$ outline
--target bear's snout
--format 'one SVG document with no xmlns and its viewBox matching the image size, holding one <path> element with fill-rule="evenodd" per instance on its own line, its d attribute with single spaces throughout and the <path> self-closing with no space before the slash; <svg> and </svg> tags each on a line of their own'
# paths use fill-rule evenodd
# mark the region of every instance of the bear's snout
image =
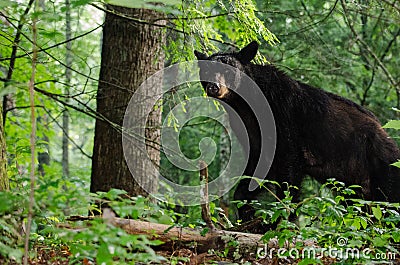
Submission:
<svg viewBox="0 0 400 265">
<path fill-rule="evenodd" d="M 219 89 L 219 84 L 215 83 L 208 83 L 206 90 L 208 96 L 214 97 L 218 97 L 219 96 L 219 92 L 220 88 Z"/>
</svg>

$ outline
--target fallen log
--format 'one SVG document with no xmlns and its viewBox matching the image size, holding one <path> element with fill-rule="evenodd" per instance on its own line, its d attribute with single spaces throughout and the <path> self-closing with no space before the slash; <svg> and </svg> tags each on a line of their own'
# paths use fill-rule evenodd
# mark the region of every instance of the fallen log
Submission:
<svg viewBox="0 0 400 265">
<path fill-rule="evenodd" d="M 206 234 L 202 235 L 201 231 L 195 229 L 178 227 L 172 227 L 168 225 L 153 223 L 142 221 L 125 219 L 114 217 L 109 219 L 108 219 L 110 223 L 124 230 L 128 233 L 137 235 L 141 234 L 149 236 L 150 239 L 156 239 L 164 242 L 167 246 L 179 244 L 189 246 L 195 245 L 197 253 L 201 253 L 206 252 L 211 249 L 222 251 L 226 250 L 227 248 L 234 253 L 247 258 L 251 257 L 256 258 L 257 249 L 265 247 L 261 239 L 262 235 L 260 234 L 253 234 L 220 230 L 209 230 Z"/>
<path fill-rule="evenodd" d="M 140 235 L 141 234 L 146 235 L 151 239 L 156 239 L 165 242 L 163 246 L 170 249 L 177 245 L 188 247 L 195 247 L 196 253 L 205 253 L 211 250 L 226 252 L 227 249 L 235 259 L 242 258 L 256 258 L 258 249 L 263 248 L 264 244 L 261 239 L 262 235 L 216 229 L 212 221 L 209 208 L 208 187 L 208 169 L 207 165 L 204 161 L 200 161 L 199 166 L 200 179 L 202 186 L 200 193 L 202 214 L 202 218 L 206 223 L 208 231 L 205 233 L 195 229 L 185 228 L 136 220 L 117 218 L 111 209 L 104 209 L 103 214 L 105 221 L 113 225 L 121 228 L 130 234 Z"/>
</svg>

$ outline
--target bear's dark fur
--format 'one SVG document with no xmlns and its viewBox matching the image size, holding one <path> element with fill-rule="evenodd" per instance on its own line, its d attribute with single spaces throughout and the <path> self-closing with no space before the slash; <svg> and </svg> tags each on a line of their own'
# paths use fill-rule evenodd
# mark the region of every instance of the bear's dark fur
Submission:
<svg viewBox="0 0 400 265">
<path fill-rule="evenodd" d="M 220 53 L 209 56 L 195 51 L 196 57 L 200 60 L 216 61 L 230 65 L 244 72 L 259 86 L 269 103 L 275 119 L 277 138 L 275 155 L 267 179 L 290 183 L 299 186 L 304 176 L 308 175 L 324 183 L 329 178 L 335 178 L 349 185 L 355 184 L 362 186 L 362 195 L 368 200 L 400 202 L 400 170 L 390 164 L 396 162 L 400 157 L 400 151 L 395 143 L 382 128 L 377 118 L 371 112 L 351 101 L 336 95 L 292 79 L 272 65 L 258 65 L 249 62 L 256 56 L 258 48 L 257 42 L 253 42 L 237 53 Z M 239 115 L 242 119 L 249 135 L 250 147 L 249 160 L 244 174 L 253 176 L 255 168 L 260 156 L 260 129 L 256 118 L 251 109 L 241 97 L 231 89 L 221 91 L 227 87 L 218 83 L 202 82 L 204 88 L 209 96 L 221 99 L 223 103 L 231 106 Z M 243 200 L 256 198 L 258 191 L 248 192 L 249 180 L 242 180 L 235 191 L 234 199 Z M 245 220 L 249 219 L 248 213 L 239 211 L 239 217 Z M 224 74 L 218 72 L 218 77 Z"/>
</svg>

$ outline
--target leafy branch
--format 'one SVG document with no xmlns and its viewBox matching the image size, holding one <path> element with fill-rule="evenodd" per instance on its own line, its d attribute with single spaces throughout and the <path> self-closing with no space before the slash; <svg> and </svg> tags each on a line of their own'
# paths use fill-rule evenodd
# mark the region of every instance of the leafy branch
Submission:
<svg viewBox="0 0 400 265">
<path fill-rule="evenodd" d="M 382 61 L 376 54 L 372 49 L 362 38 L 357 32 L 354 27 L 348 15 L 348 12 L 347 5 L 344 0 L 341 0 L 341 4 L 343 9 L 343 13 L 346 21 L 352 33 L 356 38 L 355 39 L 373 58 L 378 65 L 382 70 L 387 77 L 393 87 L 395 88 L 398 100 L 397 105 L 398 108 L 400 105 L 400 85 L 393 77 L 389 71 L 385 66 Z M 397 33 L 395 38 L 397 38 Z M 390 46 L 387 47 L 390 48 Z"/>
<path fill-rule="evenodd" d="M 22 15 L 21 16 L 17 26 L 15 27 L 17 31 L 12 45 L 12 49 L 8 70 L 5 85 L 6 88 L 9 82 L 12 78 L 14 70 L 16 59 L 16 55 L 19 43 L 21 39 L 22 29 L 24 25 L 26 16 L 29 12 L 32 7 L 34 0 L 29 0 L 29 2 Z M 11 100 L 10 96 L 8 95 L 4 95 L 3 98 L 3 126 L 4 126 L 6 119 L 6 109 L 8 104 Z M 10 24 L 14 25 L 13 24 L 3 13 L 4 12 L 0 12 L 0 15 L 6 18 Z"/>
</svg>

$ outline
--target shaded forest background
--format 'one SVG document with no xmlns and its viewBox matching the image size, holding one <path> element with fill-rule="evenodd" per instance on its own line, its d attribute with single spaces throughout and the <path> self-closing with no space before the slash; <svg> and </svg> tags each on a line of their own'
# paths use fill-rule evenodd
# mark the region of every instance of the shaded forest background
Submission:
<svg viewBox="0 0 400 265">
<path fill-rule="evenodd" d="M 129 195 L 147 195 L 130 181 L 121 148 L 121 128 L 124 109 L 131 94 L 145 78 L 161 68 L 183 61 L 194 60 L 194 49 L 209 53 L 237 49 L 256 39 L 262 44 L 257 63 L 273 63 L 294 78 L 350 99 L 374 112 L 383 124 L 398 119 L 400 104 L 400 4 L 395 0 L 319 1 L 253 1 L 249 0 L 231 1 L 161 1 L 151 4 L 144 1 L 113 1 L 98 2 L 86 0 L 46 1 L 23 1 L 3 0 L 0 4 L 0 76 L 2 97 L 0 190 L 9 191 L 1 194 L 4 204 L 0 209 L 3 216 L 12 215 L 2 221 L 2 233 L 0 241 L 0 255 L 19 260 L 23 254 L 19 244 L 24 236 L 9 236 L 9 230 L 33 216 L 33 229 L 35 240 L 42 236 L 38 231 L 41 227 L 61 221 L 72 215 L 85 215 L 98 210 L 94 200 L 112 188 L 126 189 Z M 198 119 L 187 125 L 180 138 L 180 147 L 188 157 L 195 158 L 201 155 L 197 144 L 206 134 L 217 143 L 219 155 L 209 169 L 211 174 L 218 175 L 226 160 L 223 141 L 224 130 L 213 121 Z M 169 119 L 168 126 L 185 126 L 164 114 L 185 98 L 205 94 L 198 83 L 170 95 L 162 107 L 164 112 L 155 114 L 155 121 Z M 174 167 L 157 149 L 153 160 L 159 161 L 161 172 L 180 184 L 198 183 L 198 172 L 185 172 Z M 164 211 L 157 208 L 140 208 L 142 196 L 133 209 L 151 212 L 150 216 L 167 216 Z M 34 187 L 35 202 L 29 211 L 30 184 Z M 122 65 L 118 53 L 127 55 L 133 64 Z M 139 247 L 148 244 L 147 240 L 137 238 Z M 179 217 L 164 217 L 166 223 Z M 107 193 L 110 200 L 118 195 Z M 396 138 L 396 131 L 389 132 Z M 32 151 L 35 156 L 32 164 Z"/>
</svg>

